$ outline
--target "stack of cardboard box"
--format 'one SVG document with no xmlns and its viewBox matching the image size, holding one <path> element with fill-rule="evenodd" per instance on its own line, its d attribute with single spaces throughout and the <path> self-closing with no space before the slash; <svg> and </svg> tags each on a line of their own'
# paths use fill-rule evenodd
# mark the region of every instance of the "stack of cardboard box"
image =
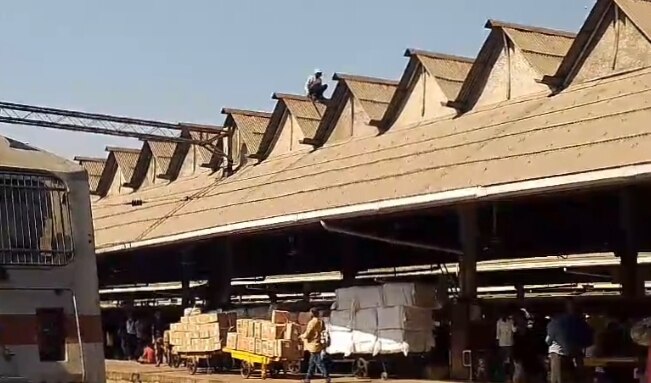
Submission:
<svg viewBox="0 0 651 383">
<path fill-rule="evenodd" d="M 169 334 L 170 344 L 172 344 L 177 352 L 210 352 L 220 350 L 225 344 L 227 332 L 235 326 L 236 322 L 236 315 L 233 313 L 206 313 L 183 316 L 180 322 L 171 324 Z"/>
<path fill-rule="evenodd" d="M 270 357 L 277 357 L 290 360 L 299 360 L 303 357 L 302 342 L 298 339 L 301 332 L 300 325 L 295 321 L 296 317 L 287 312 L 281 311 L 274 311 L 270 320 L 238 319 L 235 332 L 229 332 L 227 336 L 226 347 L 231 349 L 249 352 Z"/>
<path fill-rule="evenodd" d="M 351 354 L 392 354 L 427 353 L 435 346 L 433 334 L 434 324 L 433 314 L 435 308 L 441 307 L 436 286 L 414 283 L 389 283 L 379 286 L 360 286 L 337 289 L 335 302 L 328 321 L 328 328 L 330 339 L 329 353 L 347 356 Z"/>
</svg>

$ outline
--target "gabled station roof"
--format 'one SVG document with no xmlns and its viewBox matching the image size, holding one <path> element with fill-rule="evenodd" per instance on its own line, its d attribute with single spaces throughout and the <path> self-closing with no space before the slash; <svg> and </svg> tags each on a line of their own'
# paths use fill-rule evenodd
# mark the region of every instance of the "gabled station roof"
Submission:
<svg viewBox="0 0 651 383">
<path fill-rule="evenodd" d="M 76 161 L 86 170 L 88 174 L 89 186 L 91 194 L 96 194 L 100 179 L 103 172 L 106 161 L 106 158 L 101 158 L 87 157 L 77 156 L 73 159 Z"/>
<path fill-rule="evenodd" d="M 382 130 L 388 129 L 395 123 L 397 118 L 404 110 L 406 104 L 415 92 L 420 92 L 423 98 L 421 102 L 425 104 L 434 104 L 434 108 L 438 108 L 437 103 L 446 103 L 456 99 L 466 77 L 472 66 L 474 60 L 466 57 L 457 56 L 416 49 L 407 49 L 403 55 L 410 59 L 383 116 L 371 122 Z M 427 88 L 427 84 L 423 84 L 422 89 L 415 89 L 417 84 L 426 73 L 433 78 L 436 86 L 440 89 L 439 98 L 426 96 L 432 90 Z"/>
<path fill-rule="evenodd" d="M 306 137 L 313 137 L 326 110 L 326 105 L 324 101 L 315 101 L 305 96 L 282 93 L 274 93 L 271 98 L 276 100 L 276 105 L 260 142 L 258 152 L 254 155 L 257 159 L 261 160 L 269 156 L 276 146 L 282 134 L 291 136 L 290 140 L 292 146 L 297 146 Z M 288 119 L 296 123 L 288 126 L 283 126 Z M 282 153 L 290 149 L 283 149 L 278 151 Z M 286 132 L 286 130 L 291 130 L 291 132 Z"/>
<path fill-rule="evenodd" d="M 579 81 L 595 79 L 624 71 L 647 67 L 651 61 L 651 2 L 644 0 L 597 0 L 576 38 L 554 74 L 549 74 L 543 81 L 553 86 L 561 88 L 568 85 L 579 75 Z"/>
<path fill-rule="evenodd" d="M 276 106 L 261 136 L 256 165 L 249 162 L 228 177 L 199 174 L 180 178 L 170 184 L 147 187 L 126 195 L 112 195 L 92 203 L 99 253 L 314 222 L 321 219 L 350 217 L 498 197 L 621 182 L 651 173 L 651 112 L 647 104 L 651 82 L 651 60 L 622 45 L 615 58 L 628 70 L 613 72 L 611 56 L 602 61 L 604 43 L 614 49 L 609 27 L 599 23 L 602 14 L 616 5 L 620 20 L 625 16 L 633 28 L 617 28 L 626 33 L 620 41 L 633 41 L 644 53 L 650 37 L 643 32 L 651 22 L 650 4 L 641 0 L 599 0 L 575 41 L 569 33 L 493 21 L 486 24 L 492 30 L 476 60 L 408 50 L 409 64 L 393 96 L 379 97 L 369 89 L 370 81 L 338 75 L 337 80 L 345 86 L 324 104 L 297 95 L 275 94 Z M 378 134 L 361 136 L 315 149 L 310 145 L 299 145 L 299 141 L 316 136 L 325 115 L 334 115 L 349 98 L 336 95 L 388 106 L 381 120 L 392 122 Z M 460 113 L 426 115 L 402 127 L 400 117 L 406 96 L 417 73 L 430 75 L 440 89 L 438 106 L 454 97 L 452 104 Z M 565 80 L 589 66 L 599 81 Z M 539 81 L 551 73 L 563 77 L 564 88 L 543 84 Z M 511 94 L 496 86 L 504 79 L 513 81 Z M 600 24 L 604 33 L 594 33 L 593 23 Z M 370 118 L 380 118 L 379 109 L 368 113 Z M 423 98 L 419 105 L 429 106 L 433 99 Z M 461 74 L 469 71 L 460 88 Z M 601 65 L 609 70 L 593 71 Z M 582 49 L 590 39 L 589 49 Z"/>
<path fill-rule="evenodd" d="M 568 32 L 488 20 L 485 27 L 491 30 L 459 91 L 457 99 L 447 105 L 457 108 L 461 112 L 465 112 L 475 107 L 478 103 L 491 104 L 546 90 L 540 82 L 544 76 L 550 73 L 554 73 L 572 43 L 574 35 Z"/>
<path fill-rule="evenodd" d="M 250 153 L 257 153 L 259 150 L 261 141 L 272 115 L 271 113 L 266 112 L 246 110 L 231 108 L 223 108 L 221 112 L 226 115 L 226 120 L 224 124 L 226 126 L 234 125 L 239 130 L 240 134 Z"/>
<path fill-rule="evenodd" d="M 140 154 L 140 149 L 132 148 L 118 147 L 108 146 L 105 151 L 109 152 L 109 156 L 114 156 L 118 166 L 119 171 L 123 174 L 125 181 L 129 183 L 133 176 Z"/>
<path fill-rule="evenodd" d="M 396 81 L 372 77 L 335 73 L 333 77 L 337 84 L 330 102 L 313 137 L 303 141 L 320 147 L 328 140 L 331 134 L 341 121 L 343 115 L 346 111 L 348 133 L 343 136 L 348 137 L 364 135 L 364 132 L 357 132 L 356 126 L 363 125 L 369 126 L 365 130 L 377 135 L 377 128 L 371 126 L 371 121 L 382 118 L 389 104 L 398 85 Z M 331 141 L 338 141 L 336 137 Z M 357 106 L 358 111 L 352 106 Z"/>
<path fill-rule="evenodd" d="M 453 100 L 456 98 L 467 75 L 474 61 L 473 59 L 465 57 L 450 55 L 415 49 L 408 49 L 405 53 L 405 57 L 414 57 L 423 65 L 424 69 L 436 79 L 439 85 L 448 99 Z"/>
</svg>

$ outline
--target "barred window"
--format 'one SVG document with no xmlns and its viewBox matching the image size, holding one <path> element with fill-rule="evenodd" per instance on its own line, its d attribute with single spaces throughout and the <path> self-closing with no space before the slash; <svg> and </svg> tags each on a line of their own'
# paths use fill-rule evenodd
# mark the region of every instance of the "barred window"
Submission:
<svg viewBox="0 0 651 383">
<path fill-rule="evenodd" d="M 65 184 L 60 180 L 54 177 L 37 174 L 10 172 L 0 170 L 0 265 L 34 265 L 47 266 L 66 265 L 73 257 L 73 248 L 67 190 Z"/>
</svg>

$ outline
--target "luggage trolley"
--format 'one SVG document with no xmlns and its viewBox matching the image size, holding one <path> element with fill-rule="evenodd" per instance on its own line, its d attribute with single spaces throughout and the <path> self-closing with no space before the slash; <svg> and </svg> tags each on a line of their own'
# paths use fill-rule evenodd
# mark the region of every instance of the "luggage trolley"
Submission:
<svg viewBox="0 0 651 383">
<path fill-rule="evenodd" d="M 193 376 L 201 369 L 205 370 L 206 373 L 212 373 L 221 370 L 226 371 L 231 367 L 228 363 L 230 360 L 230 356 L 222 351 L 203 352 L 178 352 L 172 351 L 170 354 L 169 365 L 174 368 L 178 368 L 183 364 Z"/>
<path fill-rule="evenodd" d="M 289 360 L 284 358 L 274 357 L 270 357 L 245 351 L 228 349 L 224 349 L 224 352 L 230 353 L 232 359 L 240 361 L 240 372 L 242 377 L 246 379 L 250 377 L 256 370 L 259 370 L 262 379 L 266 379 L 268 377 L 277 377 L 281 371 L 283 375 L 288 374 L 300 374 L 300 361 L 296 360 Z"/>
</svg>

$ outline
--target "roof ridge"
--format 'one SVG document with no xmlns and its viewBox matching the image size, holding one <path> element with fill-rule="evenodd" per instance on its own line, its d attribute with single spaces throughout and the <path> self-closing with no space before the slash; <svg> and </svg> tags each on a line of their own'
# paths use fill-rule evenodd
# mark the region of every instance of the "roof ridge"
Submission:
<svg viewBox="0 0 651 383">
<path fill-rule="evenodd" d="M 404 54 L 405 57 L 419 56 L 417 55 L 424 56 L 444 60 L 456 61 L 470 63 L 474 63 L 475 59 L 468 57 L 448 54 L 430 51 L 417 49 L 413 48 L 407 48 Z"/>
<path fill-rule="evenodd" d="M 214 133 L 218 133 L 224 130 L 224 127 L 220 125 L 203 124 L 189 123 L 185 123 L 183 122 L 178 124 L 182 128 L 186 128 L 191 131 L 203 132 Z"/>
<path fill-rule="evenodd" d="M 272 114 L 271 112 L 248 110 L 233 108 L 222 108 L 221 113 L 224 114 L 235 114 L 251 116 L 267 118 L 270 118 Z"/>
<path fill-rule="evenodd" d="M 106 158 L 93 157 L 79 156 L 75 156 L 73 160 L 75 161 L 84 162 L 106 162 Z"/>
<path fill-rule="evenodd" d="M 177 142 L 171 142 L 163 139 L 159 140 L 155 139 L 147 139 L 143 141 L 147 143 L 160 144 L 174 144 Z"/>
<path fill-rule="evenodd" d="M 392 86 L 398 86 L 399 81 L 391 80 L 382 78 L 366 76 L 341 73 L 335 73 L 332 78 L 334 81 L 346 80 L 362 82 L 380 84 Z"/>
<path fill-rule="evenodd" d="M 140 153 L 141 149 L 112 146 L 106 146 L 104 151 L 111 152 L 131 153 Z"/>
<path fill-rule="evenodd" d="M 576 38 L 576 33 L 560 30 L 552 29 L 548 28 L 525 25 L 501 21 L 492 19 L 488 19 L 484 27 L 488 29 L 501 28 L 508 28 L 521 30 L 536 33 L 558 36 L 570 38 Z"/>
<path fill-rule="evenodd" d="M 547 52 L 542 52 L 534 50 L 528 49 L 524 49 L 520 47 L 520 50 L 525 53 L 533 54 L 555 58 L 563 60 L 562 59 L 566 56 L 564 55 L 558 54 L 554 54 Z"/>
<path fill-rule="evenodd" d="M 279 100 L 286 99 L 292 99 L 300 101 L 308 101 L 312 102 L 313 100 L 308 97 L 303 95 L 293 94 L 274 92 L 272 95 L 272 99 Z"/>
</svg>

